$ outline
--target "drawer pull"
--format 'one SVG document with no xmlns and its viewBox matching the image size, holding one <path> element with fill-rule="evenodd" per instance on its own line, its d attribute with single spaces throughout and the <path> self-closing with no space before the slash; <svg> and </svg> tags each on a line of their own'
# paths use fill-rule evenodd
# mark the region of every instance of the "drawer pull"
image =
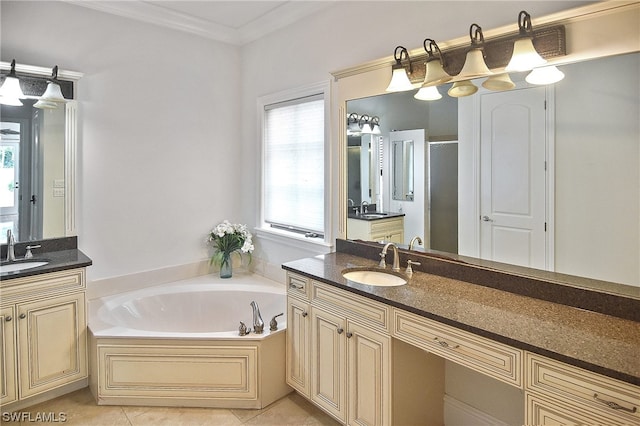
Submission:
<svg viewBox="0 0 640 426">
<path fill-rule="evenodd" d="M 608 406 L 608 407 L 613 409 L 616 410 L 620 410 L 631 413 L 635 413 L 637 410 L 636 406 L 631 409 L 628 408 L 620 405 L 619 404 L 612 401 L 607 401 L 600 398 L 599 398 L 597 393 L 595 393 L 593 397 L 596 401 Z"/>
<path fill-rule="evenodd" d="M 337 331 L 338 334 L 342 334 L 344 331 L 344 329 L 342 328 L 338 328 Z"/>
<path fill-rule="evenodd" d="M 443 340 L 441 340 L 437 337 L 435 337 L 434 340 L 441 346 L 445 348 L 452 349 L 456 349 L 460 347 L 460 345 L 458 344 L 454 346 L 452 346 L 447 342 Z"/>
<path fill-rule="evenodd" d="M 304 286 L 300 284 L 295 284 L 297 283 L 290 282 L 289 287 L 290 288 L 298 290 L 300 290 L 304 289 Z"/>
<path fill-rule="evenodd" d="M 307 317 L 308 315 L 309 314 L 305 311 L 301 313 L 302 317 Z"/>
</svg>

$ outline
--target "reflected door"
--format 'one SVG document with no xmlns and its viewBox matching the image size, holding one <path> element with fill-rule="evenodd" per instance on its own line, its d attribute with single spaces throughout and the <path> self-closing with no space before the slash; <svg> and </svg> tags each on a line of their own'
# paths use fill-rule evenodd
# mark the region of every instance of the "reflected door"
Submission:
<svg viewBox="0 0 640 426">
<path fill-rule="evenodd" d="M 538 87 L 508 92 L 482 94 L 481 102 L 481 130 L 480 139 L 481 151 L 480 250 L 481 258 L 540 269 L 547 269 L 546 242 L 546 140 L 545 87 Z"/>
<path fill-rule="evenodd" d="M 8 122 L 2 122 L 0 125 L 0 134 L 1 138 L 0 151 L 0 220 L 1 232 L 0 241 L 6 243 L 6 233 L 9 228 L 18 239 L 19 199 L 19 193 L 18 189 L 19 183 L 20 133 L 20 123 Z"/>
</svg>

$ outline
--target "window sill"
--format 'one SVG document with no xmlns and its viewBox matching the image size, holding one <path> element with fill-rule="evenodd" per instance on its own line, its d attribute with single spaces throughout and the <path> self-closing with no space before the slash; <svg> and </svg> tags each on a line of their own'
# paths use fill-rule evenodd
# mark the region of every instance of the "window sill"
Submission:
<svg viewBox="0 0 640 426">
<path fill-rule="evenodd" d="M 319 238 L 308 238 L 301 234 L 290 232 L 285 230 L 281 230 L 270 228 L 255 228 L 255 231 L 258 238 L 275 242 L 297 248 L 310 251 L 317 252 L 317 254 L 323 254 L 330 253 L 333 249 L 333 244 L 327 242 L 323 239 Z"/>
</svg>

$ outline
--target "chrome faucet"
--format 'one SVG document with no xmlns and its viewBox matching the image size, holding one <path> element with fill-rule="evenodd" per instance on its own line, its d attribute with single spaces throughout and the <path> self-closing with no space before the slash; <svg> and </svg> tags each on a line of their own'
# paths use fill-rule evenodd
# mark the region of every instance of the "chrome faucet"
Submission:
<svg viewBox="0 0 640 426">
<path fill-rule="evenodd" d="M 15 239 L 11 229 L 7 229 L 7 253 L 6 260 L 9 261 L 15 261 Z"/>
<path fill-rule="evenodd" d="M 262 319 L 259 308 L 256 302 L 252 301 L 250 304 L 253 309 L 253 317 L 254 333 L 259 334 L 263 332 L 264 325 L 264 321 Z"/>
<path fill-rule="evenodd" d="M 423 243 L 422 239 L 418 236 L 416 236 L 412 238 L 409 245 L 409 251 L 413 250 L 413 246 L 416 241 L 418 242 L 418 245 L 422 245 Z"/>
<path fill-rule="evenodd" d="M 398 272 L 400 271 L 399 260 L 398 247 L 393 243 L 389 241 L 384 247 L 380 255 L 381 259 L 379 265 L 380 268 L 386 268 L 386 256 L 388 248 L 391 246 L 393 250 L 394 257 L 393 261 L 392 270 Z"/>
</svg>

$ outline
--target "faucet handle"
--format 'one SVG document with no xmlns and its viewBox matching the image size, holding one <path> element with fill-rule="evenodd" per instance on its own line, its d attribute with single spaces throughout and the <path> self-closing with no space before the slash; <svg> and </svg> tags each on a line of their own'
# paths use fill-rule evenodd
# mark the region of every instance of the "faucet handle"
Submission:
<svg viewBox="0 0 640 426">
<path fill-rule="evenodd" d="M 26 247 L 26 252 L 24 258 L 27 259 L 33 258 L 33 255 L 31 250 L 34 249 L 41 248 L 41 245 L 29 245 L 27 246 Z"/>
<path fill-rule="evenodd" d="M 413 272 L 412 265 L 420 266 L 421 264 L 421 263 L 416 261 L 412 261 L 410 258 L 408 261 L 407 259 L 407 267 L 405 271 L 405 272 L 409 277 L 412 276 Z"/>
<path fill-rule="evenodd" d="M 270 331 L 276 331 L 278 328 L 278 326 L 276 318 L 284 315 L 284 313 L 279 313 L 281 314 L 276 315 L 271 319 L 270 324 Z"/>
<path fill-rule="evenodd" d="M 381 258 L 381 259 L 378 266 L 380 267 L 378 268 L 385 269 L 386 267 L 386 253 L 384 250 L 379 254 Z"/>
</svg>

